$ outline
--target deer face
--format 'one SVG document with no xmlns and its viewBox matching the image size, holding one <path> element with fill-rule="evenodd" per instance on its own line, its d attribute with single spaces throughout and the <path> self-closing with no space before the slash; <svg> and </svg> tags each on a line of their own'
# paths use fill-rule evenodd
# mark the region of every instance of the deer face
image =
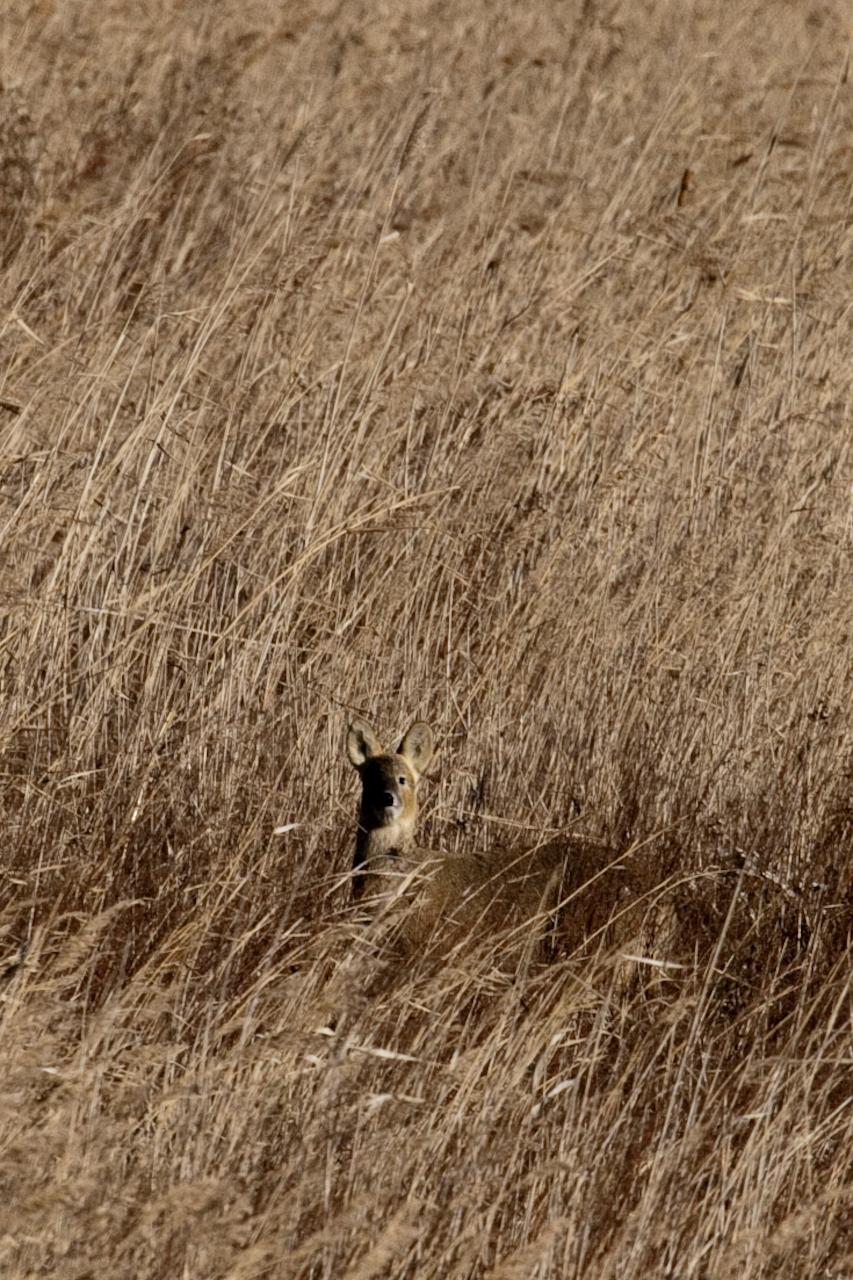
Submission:
<svg viewBox="0 0 853 1280">
<path fill-rule="evenodd" d="M 408 759 L 402 754 L 394 753 L 369 756 L 359 768 L 362 785 L 361 814 L 363 823 L 370 829 L 389 826 L 399 822 L 413 823 L 417 812 L 417 800 L 416 795 L 417 775 Z"/>
<path fill-rule="evenodd" d="M 347 741 L 347 751 L 351 763 L 358 771 L 362 782 L 361 823 L 369 831 L 398 824 L 411 828 L 417 812 L 416 788 L 419 774 L 428 764 L 433 752 L 432 730 L 423 722 L 414 723 L 404 736 L 397 752 L 386 752 L 370 725 L 360 719 L 350 725 Z"/>
</svg>

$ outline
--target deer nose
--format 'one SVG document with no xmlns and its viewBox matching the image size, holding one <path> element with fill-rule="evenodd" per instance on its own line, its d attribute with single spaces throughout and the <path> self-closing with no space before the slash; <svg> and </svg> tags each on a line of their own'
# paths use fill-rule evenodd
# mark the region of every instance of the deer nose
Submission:
<svg viewBox="0 0 853 1280">
<path fill-rule="evenodd" d="M 390 791 L 384 791 L 382 794 L 382 805 L 386 808 L 394 808 L 396 803 L 395 797 Z"/>
</svg>

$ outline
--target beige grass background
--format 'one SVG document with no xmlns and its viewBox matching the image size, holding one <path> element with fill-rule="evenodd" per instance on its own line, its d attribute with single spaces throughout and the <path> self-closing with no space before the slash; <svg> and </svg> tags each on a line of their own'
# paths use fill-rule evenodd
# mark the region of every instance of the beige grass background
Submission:
<svg viewBox="0 0 853 1280">
<path fill-rule="evenodd" d="M 851 977 L 851 351 L 853 130 L 846 3 L 705 0 L 355 3 L 8 2 L 0 16 L 0 606 L 2 918 L 0 1268 L 7 1279 L 308 1277 L 699 1278 L 853 1277 Z M 358 787 L 342 753 L 345 722 L 353 711 L 396 733 L 417 715 L 433 721 L 442 751 L 424 786 L 423 839 L 459 851 L 572 827 L 645 859 L 680 915 L 666 983 L 650 964 L 629 993 L 618 992 L 609 955 L 508 966 L 490 938 L 440 962 L 398 960 L 373 950 L 352 916 L 347 885 Z"/>
</svg>

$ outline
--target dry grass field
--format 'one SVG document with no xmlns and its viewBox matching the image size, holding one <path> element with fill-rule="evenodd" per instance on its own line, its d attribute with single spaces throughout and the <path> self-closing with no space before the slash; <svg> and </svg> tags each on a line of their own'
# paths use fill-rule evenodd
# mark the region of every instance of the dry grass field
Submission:
<svg viewBox="0 0 853 1280">
<path fill-rule="evenodd" d="M 0 16 L 0 1270 L 4 1280 L 367 1280 L 372 1277 L 498 1280 L 849 1280 L 853 1275 L 853 661 L 853 124 L 846 1 L 562 0 L 332 4 L 322 0 L 6 0 Z M 459 854 L 576 835 L 616 851 L 677 914 L 665 959 L 643 953 L 627 986 L 604 936 L 543 952 L 488 930 L 443 950 L 403 956 L 365 925 L 349 897 L 358 785 L 343 748 L 352 714 L 396 734 L 418 716 L 433 723 L 440 752 L 422 784 L 421 840 Z"/>
</svg>

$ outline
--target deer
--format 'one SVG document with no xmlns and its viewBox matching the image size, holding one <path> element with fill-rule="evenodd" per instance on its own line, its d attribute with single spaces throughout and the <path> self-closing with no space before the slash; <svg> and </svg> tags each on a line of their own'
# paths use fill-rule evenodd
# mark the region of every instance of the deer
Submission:
<svg viewBox="0 0 853 1280">
<path fill-rule="evenodd" d="M 392 922 L 397 940 L 407 952 L 418 952 L 442 939 L 480 938 L 490 930 L 508 931 L 519 944 L 527 940 L 538 946 L 546 935 L 574 951 L 603 942 L 632 950 L 649 945 L 644 917 L 647 904 L 629 867 L 601 842 L 574 835 L 519 848 L 497 848 L 487 853 L 443 853 L 422 848 L 417 841 L 418 783 L 434 757 L 434 736 L 430 725 L 417 719 L 403 735 L 396 751 L 386 749 L 370 723 L 358 717 L 349 724 L 346 742 L 347 757 L 360 776 L 361 794 L 352 875 L 352 898 L 373 917 L 383 916 Z"/>
</svg>

